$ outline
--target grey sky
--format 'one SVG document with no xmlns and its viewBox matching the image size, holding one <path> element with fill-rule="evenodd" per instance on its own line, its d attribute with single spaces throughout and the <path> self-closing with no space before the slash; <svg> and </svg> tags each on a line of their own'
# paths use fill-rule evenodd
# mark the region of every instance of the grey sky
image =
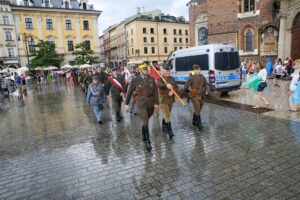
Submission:
<svg viewBox="0 0 300 200">
<path fill-rule="evenodd" d="M 188 8 L 186 5 L 190 0 L 91 0 L 88 2 L 95 5 L 95 9 L 103 11 L 103 12 L 99 19 L 99 34 L 102 35 L 104 30 L 109 26 L 118 23 L 122 20 L 132 15 L 136 14 L 137 10 L 136 7 L 144 7 L 144 10 L 147 11 L 158 9 L 160 9 L 163 13 L 177 16 L 183 16 L 188 20 Z"/>
</svg>

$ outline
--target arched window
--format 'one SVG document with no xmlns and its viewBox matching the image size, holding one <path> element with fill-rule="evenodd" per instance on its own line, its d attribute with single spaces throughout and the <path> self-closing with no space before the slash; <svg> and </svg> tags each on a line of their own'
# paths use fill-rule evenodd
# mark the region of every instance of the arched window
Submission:
<svg viewBox="0 0 300 200">
<path fill-rule="evenodd" d="M 253 31 L 252 29 L 248 29 L 246 30 L 245 39 L 245 50 L 248 51 L 253 51 Z"/>
<path fill-rule="evenodd" d="M 86 10 L 87 9 L 87 5 L 84 1 L 83 5 L 83 9 Z"/>
<path fill-rule="evenodd" d="M 69 9 L 69 2 L 67 1 L 65 1 L 65 8 L 68 9 Z"/>
</svg>

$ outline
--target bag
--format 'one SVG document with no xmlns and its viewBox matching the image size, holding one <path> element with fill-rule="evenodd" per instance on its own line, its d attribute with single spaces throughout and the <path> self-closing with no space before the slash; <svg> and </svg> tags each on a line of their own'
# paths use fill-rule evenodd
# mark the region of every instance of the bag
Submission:
<svg viewBox="0 0 300 200">
<path fill-rule="evenodd" d="M 261 82 L 259 85 L 260 88 L 266 88 L 267 87 L 267 83 L 265 82 Z"/>
<path fill-rule="evenodd" d="M 193 98 L 197 96 L 198 92 L 198 90 L 196 89 L 191 89 L 190 92 L 190 96 Z"/>
</svg>

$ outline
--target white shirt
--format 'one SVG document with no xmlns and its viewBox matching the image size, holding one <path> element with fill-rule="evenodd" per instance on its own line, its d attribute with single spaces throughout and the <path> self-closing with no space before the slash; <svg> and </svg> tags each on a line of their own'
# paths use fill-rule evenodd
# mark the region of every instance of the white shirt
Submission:
<svg viewBox="0 0 300 200">
<path fill-rule="evenodd" d="M 283 75 L 283 70 L 284 70 L 282 65 L 276 65 L 275 70 L 275 74 L 278 75 Z"/>
<path fill-rule="evenodd" d="M 257 76 L 261 77 L 263 82 L 266 82 L 267 78 L 267 70 L 265 69 L 261 69 L 263 70 L 260 70 Z"/>
</svg>

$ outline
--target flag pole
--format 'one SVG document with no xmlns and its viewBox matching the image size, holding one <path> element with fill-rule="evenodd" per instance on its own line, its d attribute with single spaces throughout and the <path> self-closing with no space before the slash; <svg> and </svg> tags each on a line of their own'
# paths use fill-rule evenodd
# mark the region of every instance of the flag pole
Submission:
<svg viewBox="0 0 300 200">
<path fill-rule="evenodd" d="M 180 103 L 184 106 L 186 106 L 185 102 L 183 101 L 173 88 L 171 88 L 171 90 Z M 157 71 L 155 67 L 151 66 L 160 77 L 163 81 L 165 84 L 169 84 L 163 77 L 160 73 L 160 72 Z"/>
</svg>

